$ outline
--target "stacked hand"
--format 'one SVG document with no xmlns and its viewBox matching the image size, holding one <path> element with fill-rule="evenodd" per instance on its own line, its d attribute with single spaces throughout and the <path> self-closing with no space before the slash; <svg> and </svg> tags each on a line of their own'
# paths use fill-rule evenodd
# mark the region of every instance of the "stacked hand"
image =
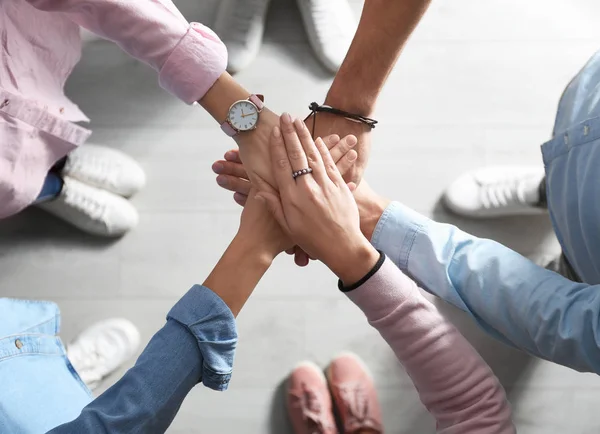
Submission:
<svg viewBox="0 0 600 434">
<path fill-rule="evenodd" d="M 333 114 L 323 113 L 318 114 L 307 119 L 306 124 L 312 134 L 314 129 L 313 137 L 326 137 L 332 134 L 338 134 L 342 136 L 353 135 L 358 140 L 355 150 L 357 151 L 358 157 L 354 165 L 349 171 L 344 174 L 344 179 L 349 182 L 353 182 L 359 186 L 369 158 L 371 145 L 371 138 L 370 127 L 361 123 L 352 121 Z"/>
<path fill-rule="evenodd" d="M 304 124 L 298 120 L 292 125 L 289 116 L 283 115 L 280 128 L 274 128 L 270 140 L 272 168 L 279 192 L 272 188 L 260 188 L 260 192 L 254 196 L 235 153 L 228 153 L 225 161 L 217 162 L 213 168 L 224 174 L 219 176 L 220 185 L 226 180 L 225 188 L 237 191 L 234 195 L 236 202 L 254 206 L 255 200 L 264 200 L 282 230 L 280 238 L 286 237 L 314 257 L 321 260 L 346 283 L 353 283 L 366 274 L 378 259 L 378 254 L 360 231 L 358 209 L 350 190 L 355 184 L 346 185 L 338 168 L 346 171 L 355 158 L 354 151 L 343 152 L 345 148 L 356 141 L 348 138 L 339 141 L 335 136 L 327 139 L 338 143 L 332 147 L 332 153 L 338 160 L 337 167 L 325 143 L 320 139 L 314 142 Z M 309 167 L 313 169 L 312 173 L 293 178 L 291 173 Z M 290 241 L 279 243 L 279 249 L 284 248 Z M 249 199 L 244 193 L 250 194 Z"/>
<path fill-rule="evenodd" d="M 218 174 L 217 182 L 221 187 L 234 192 L 233 197 L 236 203 L 245 206 L 257 191 L 252 189 L 251 179 L 240 157 L 240 152 L 232 150 L 225 153 L 225 160 L 216 161 L 212 167 L 214 172 Z M 340 173 L 345 174 L 355 163 L 358 156 L 352 148 L 357 144 L 354 136 L 348 136 L 341 139 L 336 135 L 332 135 L 324 139 L 332 158 L 335 162 Z M 285 251 L 296 256 L 296 262 L 300 267 L 308 264 L 308 255 L 298 248 L 290 246 Z M 273 178 L 273 185 L 259 176 L 253 176 L 255 185 L 261 190 L 274 191 L 276 183 Z M 266 158 L 268 173 L 272 172 L 268 145 L 270 139 L 266 139 L 266 149 L 267 153 Z"/>
</svg>

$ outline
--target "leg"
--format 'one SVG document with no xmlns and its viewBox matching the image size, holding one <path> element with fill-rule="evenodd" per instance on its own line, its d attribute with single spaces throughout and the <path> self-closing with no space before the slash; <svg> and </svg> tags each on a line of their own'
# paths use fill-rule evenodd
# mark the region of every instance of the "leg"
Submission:
<svg viewBox="0 0 600 434">
<path fill-rule="evenodd" d="M 58 197 L 62 191 L 64 184 L 63 179 L 57 173 L 53 172 L 49 172 L 47 175 L 41 190 L 34 204 L 38 204 Z"/>
<path fill-rule="evenodd" d="M 107 147 L 95 145 L 84 145 L 74 151 L 54 165 L 48 174 L 38 198 L 35 202 L 39 207 L 53 214 L 85 232 L 100 236 L 113 237 L 121 236 L 136 226 L 138 221 L 138 213 L 131 203 L 125 199 L 139 191 L 145 185 L 145 175 L 142 168 L 129 156 L 119 151 Z"/>
</svg>

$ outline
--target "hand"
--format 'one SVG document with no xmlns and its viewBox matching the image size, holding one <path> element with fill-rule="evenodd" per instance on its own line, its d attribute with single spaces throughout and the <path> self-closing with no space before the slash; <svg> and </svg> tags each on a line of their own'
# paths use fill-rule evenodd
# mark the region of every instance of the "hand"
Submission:
<svg viewBox="0 0 600 434">
<path fill-rule="evenodd" d="M 279 125 L 279 117 L 274 113 L 265 107 L 260 115 L 258 124 L 256 129 L 251 131 L 240 133 L 233 137 L 238 144 L 241 159 L 244 163 L 249 179 L 256 185 L 260 179 L 265 181 L 274 188 L 277 188 L 271 169 L 268 145 L 271 131 L 274 126 Z"/>
<path fill-rule="evenodd" d="M 221 187 L 234 192 L 233 198 L 235 202 L 242 206 L 246 205 L 251 188 L 251 183 L 244 167 L 240 159 L 238 150 L 230 150 L 225 155 L 225 160 L 221 160 L 214 163 L 212 167 L 213 171 L 218 174 L 216 181 Z M 339 136 L 334 135 L 325 138 L 324 142 L 330 150 L 331 156 L 336 163 L 338 170 L 343 174 L 347 172 L 355 162 L 357 154 L 352 149 L 356 144 L 356 139 L 352 136 L 347 136 L 340 140 Z M 286 251 L 290 254 L 295 254 L 295 261 L 297 265 L 304 266 L 308 264 L 309 259 L 308 255 L 299 248 L 295 247 Z"/>
<path fill-rule="evenodd" d="M 318 113 L 316 116 L 316 126 L 314 115 L 307 119 L 306 124 L 312 135 L 314 125 L 314 134 L 312 138 L 322 137 L 326 137 L 332 134 L 337 134 L 341 136 L 354 135 L 358 140 L 358 144 L 355 148 L 358 154 L 358 158 L 354 166 L 344 175 L 344 179 L 348 182 L 353 182 L 358 185 L 361 180 L 369 158 L 371 145 L 371 138 L 370 127 L 364 124 L 348 120 L 340 116 L 333 115 L 328 113 Z"/>
<path fill-rule="evenodd" d="M 346 284 L 354 283 L 361 279 L 377 262 L 379 255 L 360 231 L 358 209 L 349 187 L 343 179 L 323 141 L 319 138 L 315 143 L 303 122 L 297 120 L 292 123 L 288 114 L 281 117 L 281 128 L 274 128 L 270 143 L 273 172 L 279 188 L 279 195 L 272 192 L 259 192 L 256 197 L 264 199 L 278 222 L 293 241 L 311 256 L 322 261 Z M 314 172 L 292 179 L 292 172 L 311 166 Z M 356 186 L 350 182 L 351 188 Z"/>
</svg>

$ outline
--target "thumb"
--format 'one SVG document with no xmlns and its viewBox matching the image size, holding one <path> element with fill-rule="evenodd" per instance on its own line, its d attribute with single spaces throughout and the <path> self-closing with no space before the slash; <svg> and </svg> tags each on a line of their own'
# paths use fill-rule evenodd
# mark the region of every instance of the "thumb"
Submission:
<svg viewBox="0 0 600 434">
<path fill-rule="evenodd" d="M 268 192 L 262 192 L 256 194 L 255 199 L 260 203 L 265 204 L 272 215 L 277 222 L 282 228 L 286 233 L 290 233 L 289 229 L 283 210 L 279 197 L 275 194 Z"/>
</svg>

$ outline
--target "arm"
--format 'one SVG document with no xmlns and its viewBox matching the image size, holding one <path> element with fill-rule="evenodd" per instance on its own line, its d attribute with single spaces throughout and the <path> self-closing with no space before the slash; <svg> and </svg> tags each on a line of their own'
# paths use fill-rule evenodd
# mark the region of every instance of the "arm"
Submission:
<svg viewBox="0 0 600 434">
<path fill-rule="evenodd" d="M 140 0 L 132 1 L 110 0 L 27 0 L 32 6 L 45 11 L 62 13 L 69 17 L 72 21 L 98 35 L 116 43 L 131 56 L 147 64 L 160 73 L 159 80 L 162 87 L 189 104 L 202 98 L 208 90 L 225 71 L 227 60 L 227 52 L 224 45 L 212 30 L 198 23 L 189 24 L 170 0 Z"/>
<path fill-rule="evenodd" d="M 378 98 L 388 77 L 408 39 L 430 4 L 431 0 L 369 0 L 365 2 L 357 31 L 344 61 L 334 80 L 325 100 L 325 104 L 350 112 L 367 116 L 372 115 Z M 358 124 L 333 115 L 318 114 L 314 137 L 323 137 L 335 133 L 341 135 L 354 134 L 359 140 L 358 150 L 359 157 L 354 170 L 344 178 L 359 182 L 368 160 L 370 147 L 369 129 L 362 124 Z M 313 126 L 313 117 L 307 123 L 311 130 Z"/>
<path fill-rule="evenodd" d="M 198 102 L 220 125 L 225 119 L 229 108 L 233 102 L 249 98 L 251 93 L 238 83 L 226 72 L 227 56 L 226 47 L 212 30 L 198 23 L 189 24 L 170 0 L 26 0 L 36 8 L 47 11 L 64 13 L 75 23 L 105 38 L 116 42 L 125 52 L 155 69 L 159 74 L 159 82 L 162 87 L 188 104 Z M 272 127 L 278 123 L 278 116 L 265 107 L 262 113 L 257 128 L 250 132 L 236 135 L 235 139 L 252 180 L 258 182 L 258 176 L 274 186 L 273 179 L 269 167 L 267 141 Z"/>
<path fill-rule="evenodd" d="M 572 282 L 555 273 L 537 266 L 527 259 L 497 242 L 472 236 L 450 225 L 437 223 L 394 201 L 386 208 L 374 229 L 371 241 L 375 247 L 385 252 L 396 265 L 414 279 L 426 290 L 470 314 L 481 327 L 496 338 L 539 357 L 582 371 L 600 372 L 600 328 L 597 320 L 600 316 L 600 286 Z M 368 234 L 369 224 L 364 224 Z M 373 214 L 367 220 L 374 221 Z"/>
<path fill-rule="evenodd" d="M 461 334 L 438 311 L 420 292 L 415 283 L 394 266 L 383 254 L 379 269 L 361 286 L 346 293 L 350 299 L 362 309 L 371 325 L 376 328 L 393 350 L 411 378 L 423 403 L 436 419 L 438 432 L 447 434 L 486 433 L 515 433 L 511 419 L 511 412 L 503 388 L 489 367 Z"/>
<path fill-rule="evenodd" d="M 365 2 L 357 31 L 344 61 L 337 74 L 327 95 L 326 103 L 349 111 L 368 116 L 372 113 L 379 95 L 388 77 L 409 37 L 421 19 L 429 5 L 431 0 L 369 0 Z"/>
<path fill-rule="evenodd" d="M 277 226 L 269 220 L 267 211 L 250 199 L 243 213 L 240 230 L 202 287 L 194 286 L 169 312 L 166 324 L 151 340 L 133 367 L 114 385 L 84 408 L 79 417 L 50 431 L 52 434 L 67 433 L 125 433 L 129 434 L 165 431 L 173 420 L 184 399 L 193 387 L 200 382 L 214 390 L 225 390 L 230 380 L 237 337 L 234 317 L 238 314 L 256 285 L 275 257 L 287 245 Z"/>
</svg>

